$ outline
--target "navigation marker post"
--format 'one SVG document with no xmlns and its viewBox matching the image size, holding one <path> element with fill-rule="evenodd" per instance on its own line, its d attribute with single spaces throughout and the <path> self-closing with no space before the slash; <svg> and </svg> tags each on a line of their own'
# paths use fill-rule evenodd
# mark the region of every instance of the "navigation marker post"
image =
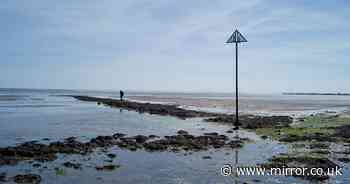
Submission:
<svg viewBox="0 0 350 184">
<path fill-rule="evenodd" d="M 248 42 L 247 41 L 240 32 L 236 29 L 232 34 L 228 40 L 227 39 L 226 43 L 235 43 L 236 48 L 235 46 L 236 52 L 235 58 L 236 64 L 235 62 L 236 76 L 236 99 L 236 112 L 235 116 L 236 118 L 234 122 L 233 123 L 234 129 L 236 133 L 235 139 L 236 137 L 237 141 L 239 140 L 238 131 L 239 127 L 241 124 L 239 123 L 238 108 L 238 43 L 244 42 Z M 235 149 L 235 168 L 238 168 L 238 149 Z M 238 184 L 238 181 L 239 177 L 237 172 L 235 172 L 235 184 Z"/>
<path fill-rule="evenodd" d="M 229 38 L 226 42 L 227 43 L 235 43 L 236 48 L 235 46 L 236 52 L 235 59 L 236 79 L 235 85 L 236 83 L 236 104 L 235 102 L 236 108 L 236 112 L 235 116 L 236 118 L 234 124 L 233 122 L 234 128 L 234 130 L 238 130 L 240 125 L 242 125 L 239 123 L 238 110 L 238 43 L 245 42 L 247 42 L 246 38 L 236 29 Z"/>
</svg>

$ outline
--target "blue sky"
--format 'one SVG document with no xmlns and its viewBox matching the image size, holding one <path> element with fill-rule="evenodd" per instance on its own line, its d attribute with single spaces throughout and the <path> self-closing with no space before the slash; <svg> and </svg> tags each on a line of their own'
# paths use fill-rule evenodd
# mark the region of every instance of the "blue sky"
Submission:
<svg viewBox="0 0 350 184">
<path fill-rule="evenodd" d="M 307 0 L 303 1 L 257 0 L 242 1 L 224 0 L 213 1 L 163 0 L 138 0 L 126 1 L 104 0 L 64 0 L 58 1 L 36 0 L 31 1 L 9 0 L 2 0 L 0 7 L 1 39 L 0 48 L 0 87 L 34 88 L 89 89 L 120 89 L 150 91 L 224 92 L 233 91 L 233 45 L 224 44 L 234 29 L 238 28 L 249 41 L 240 46 L 239 65 L 240 85 L 241 91 L 251 93 L 264 93 L 292 91 L 323 92 L 350 92 L 349 79 L 350 23 L 350 2 L 345 0 L 321 1 Z"/>
</svg>

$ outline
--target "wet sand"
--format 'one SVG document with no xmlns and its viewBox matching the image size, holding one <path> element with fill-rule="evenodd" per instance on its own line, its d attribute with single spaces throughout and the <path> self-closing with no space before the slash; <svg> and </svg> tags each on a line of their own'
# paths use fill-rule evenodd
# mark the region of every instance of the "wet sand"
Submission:
<svg viewBox="0 0 350 184">
<path fill-rule="evenodd" d="M 304 116 L 327 111 L 342 112 L 346 110 L 350 107 L 350 97 L 306 96 L 293 96 L 281 95 L 271 96 L 267 95 L 265 96 L 240 96 L 240 113 L 245 114 L 281 115 L 287 115 L 295 117 Z M 230 113 L 234 111 L 235 103 L 232 97 L 227 97 L 222 98 L 218 97 L 210 97 L 190 96 L 186 95 L 182 96 L 164 95 L 151 95 L 147 96 L 137 95 L 130 95 L 127 99 L 134 101 L 141 102 L 162 103 L 175 104 L 187 109 L 207 111 L 210 112 L 217 112 Z"/>
</svg>

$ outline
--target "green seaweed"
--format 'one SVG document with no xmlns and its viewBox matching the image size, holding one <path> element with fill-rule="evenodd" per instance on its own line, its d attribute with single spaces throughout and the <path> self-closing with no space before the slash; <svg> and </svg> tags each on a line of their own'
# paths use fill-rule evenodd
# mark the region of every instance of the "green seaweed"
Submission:
<svg viewBox="0 0 350 184">
<path fill-rule="evenodd" d="M 64 169 L 62 168 L 55 168 L 55 172 L 57 176 L 65 176 L 66 173 Z"/>
<path fill-rule="evenodd" d="M 335 127 L 346 125 L 350 125 L 350 117 L 342 116 L 332 116 L 328 117 L 318 116 L 310 116 L 303 119 L 303 121 L 299 121 L 295 123 L 289 127 L 278 128 L 274 127 L 270 128 L 261 128 L 253 130 L 258 134 L 263 137 L 267 136 L 268 137 L 275 140 L 279 140 L 288 137 L 292 137 L 291 141 L 297 141 L 302 140 L 308 138 L 306 136 L 310 135 L 317 134 L 323 137 L 334 135 L 335 131 Z"/>
<path fill-rule="evenodd" d="M 344 116 L 332 116 L 328 117 L 316 116 L 308 116 L 310 117 L 306 117 L 303 122 L 297 122 L 297 126 L 296 124 L 295 127 L 315 128 L 319 128 L 334 127 L 345 125 L 350 125 L 350 117 Z"/>
</svg>

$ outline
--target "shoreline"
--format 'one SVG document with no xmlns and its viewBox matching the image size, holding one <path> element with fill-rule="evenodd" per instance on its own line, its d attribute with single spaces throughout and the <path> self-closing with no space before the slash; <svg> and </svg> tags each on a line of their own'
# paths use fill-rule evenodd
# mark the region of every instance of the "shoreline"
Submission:
<svg viewBox="0 0 350 184">
<path fill-rule="evenodd" d="M 350 117 L 339 116 L 333 112 L 295 119 L 288 116 L 264 116 L 240 114 L 242 125 L 241 132 L 249 132 L 259 139 L 245 139 L 235 140 L 231 125 L 233 121 L 232 114 L 206 112 L 198 110 L 184 109 L 182 105 L 172 104 L 161 104 L 144 102 L 124 101 L 108 98 L 86 96 L 60 95 L 66 97 L 71 97 L 77 100 L 96 103 L 96 105 L 104 105 L 113 108 L 125 109 L 129 111 L 166 116 L 170 116 L 182 119 L 198 118 L 202 121 L 217 123 L 229 126 L 222 131 L 204 132 L 197 135 L 181 130 L 182 126 L 175 127 L 179 131 L 159 136 L 158 132 L 152 135 L 141 131 L 136 135 L 123 132 L 112 134 L 100 134 L 84 142 L 77 141 L 77 137 L 65 137 L 64 141 L 48 142 L 44 143 L 36 142 L 27 142 L 14 146 L 0 148 L 0 165 L 17 165 L 17 162 L 34 162 L 31 173 L 36 174 L 34 168 L 42 168 L 45 162 L 53 162 L 61 154 L 87 155 L 99 149 L 108 158 L 116 156 L 106 150 L 113 147 L 126 151 L 154 152 L 180 152 L 181 154 L 199 156 L 206 160 L 212 159 L 211 150 L 218 149 L 218 152 L 227 152 L 226 148 L 245 148 L 247 144 L 255 144 L 261 146 L 262 140 L 269 144 L 273 142 L 289 147 L 285 152 L 271 154 L 255 166 L 273 167 L 282 166 L 293 167 L 305 164 L 305 168 L 318 167 L 323 168 L 341 166 L 349 162 L 347 148 L 350 141 L 349 132 Z M 119 163 L 111 163 L 106 161 L 103 165 L 94 166 L 97 171 L 110 171 L 120 167 Z M 81 170 L 84 162 L 77 162 L 73 160 L 62 163 L 61 167 Z M 7 177 L 5 172 L 5 180 L 10 181 L 25 177 L 40 179 L 43 175 L 17 175 Z M 328 180 L 333 178 L 327 177 L 307 177 L 301 179 L 312 180 Z M 207 151 L 204 156 L 199 152 Z M 328 124 L 334 120 L 335 124 Z"/>
<path fill-rule="evenodd" d="M 259 165 L 268 168 L 294 167 L 303 165 L 307 168 L 320 168 L 325 169 L 338 167 L 342 164 L 346 164 L 350 161 L 347 157 L 350 153 L 347 149 L 350 138 L 350 118 L 341 116 L 330 111 L 330 113 L 320 113 L 296 119 L 295 123 L 290 116 L 267 116 L 245 115 L 240 115 L 243 129 L 253 131 L 263 139 L 268 139 L 274 141 L 279 141 L 280 143 L 296 148 L 290 149 L 287 153 L 275 155 L 268 159 L 268 161 Z M 121 102 L 119 100 L 88 97 L 81 97 L 72 96 L 76 99 L 101 103 L 112 107 L 123 108 L 140 112 L 140 108 L 135 108 L 141 106 L 142 112 L 147 112 L 162 115 L 175 115 L 165 110 L 160 110 L 155 112 L 151 109 L 146 110 L 142 107 L 147 107 L 151 103 Z M 232 115 L 220 113 L 209 113 L 183 109 L 180 111 L 194 113 L 193 116 L 186 116 L 186 118 L 197 117 L 202 117 L 204 121 L 223 123 L 233 123 Z M 328 176 L 312 176 L 308 175 L 304 176 L 299 176 L 294 174 L 293 176 L 302 178 L 308 180 L 314 180 L 323 181 L 332 178 Z M 151 106 L 159 109 L 170 108 L 181 109 L 176 105 L 152 104 Z M 138 104 L 131 109 L 127 103 Z M 330 120 L 338 123 L 329 124 Z M 206 115 L 212 116 L 205 119 Z M 228 132 L 232 133 L 235 131 L 229 130 Z M 196 116 L 199 114 L 204 116 Z M 300 144 L 304 146 L 297 146 Z"/>
<path fill-rule="evenodd" d="M 331 103 L 325 99 L 304 99 L 284 98 L 282 94 L 281 96 L 276 98 L 272 96 L 258 96 L 254 97 L 244 96 L 240 97 L 240 114 L 248 114 L 260 116 L 290 116 L 294 118 L 298 118 L 320 113 L 324 113 L 330 111 L 335 112 L 339 114 L 350 109 L 350 100 L 349 102 L 336 99 Z M 202 98 L 183 96 L 144 96 L 140 95 L 134 96 L 132 95 L 127 97 L 128 100 L 137 102 L 148 103 L 155 103 L 177 105 L 185 109 L 219 113 L 230 113 L 234 112 L 234 107 L 235 101 L 230 98 L 212 98 L 200 97 Z"/>
<path fill-rule="evenodd" d="M 350 96 L 350 93 L 316 93 L 300 92 L 295 92 L 297 93 L 290 92 L 281 93 L 284 95 L 296 95 L 311 96 L 315 95 L 324 96 Z"/>
</svg>

